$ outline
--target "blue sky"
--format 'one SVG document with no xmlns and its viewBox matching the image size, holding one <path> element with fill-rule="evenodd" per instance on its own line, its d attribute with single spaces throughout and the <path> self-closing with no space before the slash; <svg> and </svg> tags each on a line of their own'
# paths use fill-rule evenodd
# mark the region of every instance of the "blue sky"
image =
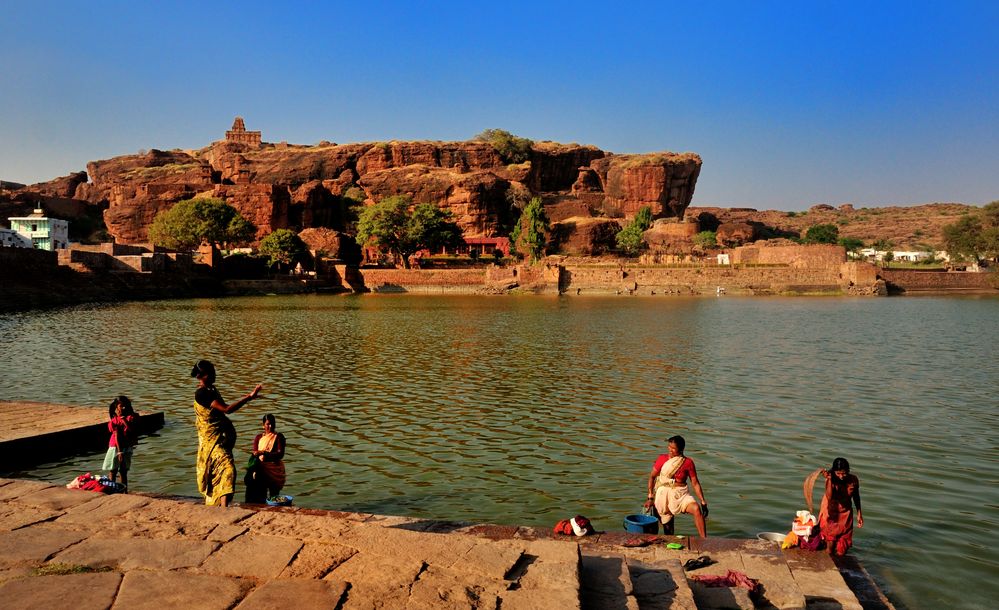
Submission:
<svg viewBox="0 0 999 610">
<path fill-rule="evenodd" d="M 86 162 L 151 148 L 199 148 L 221 137 L 237 113 L 267 141 L 300 143 L 419 139 L 466 140 L 486 128 L 502 128 L 533 139 L 592 144 L 612 152 L 694 151 L 705 160 L 693 204 L 798 210 L 820 203 L 874 206 L 955 201 L 980 205 L 999 198 L 999 2 L 633 2 L 619 7 L 607 2 L 468 3 L 394 2 L 31 2 L 7 0 L 0 11 L 0 179 L 22 182 L 42 181 L 85 168 Z"/>
</svg>

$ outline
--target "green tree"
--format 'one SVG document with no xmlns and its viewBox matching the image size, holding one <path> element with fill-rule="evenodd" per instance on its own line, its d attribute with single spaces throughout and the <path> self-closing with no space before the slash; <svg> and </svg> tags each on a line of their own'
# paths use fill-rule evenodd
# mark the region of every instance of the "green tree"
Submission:
<svg viewBox="0 0 999 610">
<path fill-rule="evenodd" d="M 256 228 L 233 207 L 220 199 L 212 198 L 197 198 L 180 201 L 168 210 L 159 213 L 150 227 L 149 236 L 152 243 L 173 249 L 192 249 L 204 244 L 227 248 L 250 242 L 255 235 Z"/>
<path fill-rule="evenodd" d="M 822 244 L 836 244 L 839 237 L 838 227 L 834 224 L 821 224 L 815 225 L 808 228 L 804 236 L 805 243 Z"/>
<path fill-rule="evenodd" d="M 516 136 L 509 132 L 501 129 L 487 129 L 475 136 L 474 140 L 490 143 L 506 163 L 521 163 L 529 159 L 533 141 L 529 139 Z"/>
<path fill-rule="evenodd" d="M 269 258 L 269 264 L 274 265 L 279 263 L 290 265 L 295 262 L 300 262 L 308 258 L 308 247 L 296 233 L 288 229 L 277 229 L 262 239 L 259 246 L 259 252 Z"/>
<path fill-rule="evenodd" d="M 540 259 L 544 254 L 547 239 L 546 235 L 550 230 L 549 220 L 539 197 L 534 197 L 526 205 L 520 218 L 511 233 L 511 242 L 515 249 L 522 240 L 526 247 L 532 264 Z"/>
<path fill-rule="evenodd" d="M 856 254 L 865 246 L 861 239 L 853 237 L 843 237 L 838 240 L 839 245 L 843 246 L 847 252 Z"/>
<path fill-rule="evenodd" d="M 943 237 L 946 250 L 953 257 L 963 259 L 972 259 L 977 262 L 983 259 L 999 256 L 999 201 L 993 201 L 987 205 L 980 211 L 963 216 L 956 222 L 943 227 Z"/>
<path fill-rule="evenodd" d="M 894 259 L 894 252 L 888 249 L 883 255 L 882 260 L 887 268 L 890 264 Z"/>
<path fill-rule="evenodd" d="M 652 221 L 651 207 L 645 206 L 640 208 L 633 219 L 627 226 L 617 233 L 616 238 L 617 247 L 630 256 L 633 256 L 640 252 L 646 245 L 643 239 L 643 233 L 651 227 Z"/>
<path fill-rule="evenodd" d="M 713 248 L 717 246 L 717 236 L 715 231 L 702 231 L 693 236 L 693 242 L 698 246 L 705 249 Z"/>
<path fill-rule="evenodd" d="M 412 207 L 408 198 L 401 196 L 391 196 L 361 210 L 357 226 L 359 244 L 374 241 L 379 246 L 399 256 L 406 268 L 410 268 L 409 257 L 422 249 L 435 250 L 444 247 L 455 247 L 463 243 L 462 231 L 458 225 L 451 220 L 452 216 L 450 211 L 438 209 L 434 204 L 424 203 Z"/>
</svg>

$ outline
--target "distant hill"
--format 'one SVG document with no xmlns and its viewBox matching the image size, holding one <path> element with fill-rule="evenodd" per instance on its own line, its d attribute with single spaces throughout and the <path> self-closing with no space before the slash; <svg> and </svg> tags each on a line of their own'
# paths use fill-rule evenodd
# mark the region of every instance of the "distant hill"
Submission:
<svg viewBox="0 0 999 610">
<path fill-rule="evenodd" d="M 981 208 L 958 203 L 932 203 L 907 207 L 896 206 L 867 208 L 855 208 L 849 204 L 840 206 L 818 205 L 802 212 L 791 212 L 775 210 L 758 210 L 746 208 L 701 207 L 691 206 L 686 211 L 686 218 L 696 218 L 705 213 L 715 216 L 721 222 L 756 222 L 770 228 L 776 233 L 800 235 L 812 225 L 829 223 L 837 225 L 841 237 L 856 237 L 868 244 L 880 239 L 889 239 L 897 249 L 917 249 L 923 245 L 940 246 L 942 241 L 942 226 L 954 222 L 965 213 Z"/>
</svg>

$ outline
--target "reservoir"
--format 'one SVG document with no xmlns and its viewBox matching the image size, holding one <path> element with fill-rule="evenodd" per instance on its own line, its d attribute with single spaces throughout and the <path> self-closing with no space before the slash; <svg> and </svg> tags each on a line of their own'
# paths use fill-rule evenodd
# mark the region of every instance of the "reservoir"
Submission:
<svg viewBox="0 0 999 610">
<path fill-rule="evenodd" d="M 751 298 L 311 295 L 301 296 L 163 301 L 0 314 L 0 397 L 103 407 L 117 394 L 129 395 L 138 411 L 164 411 L 167 426 L 137 446 L 129 479 L 132 490 L 196 496 L 192 364 L 203 357 L 217 364 L 219 390 L 230 403 L 263 382 L 263 397 L 231 416 L 238 432 L 236 461 L 241 470 L 264 413 L 273 413 L 287 441 L 288 492 L 299 506 L 444 519 L 545 526 L 578 513 L 588 516 L 600 530 L 614 530 L 644 502 L 648 472 L 670 435 L 683 434 L 710 505 L 709 535 L 751 537 L 762 531 L 788 531 L 796 510 L 805 509 L 801 482 L 812 471 L 845 456 L 860 479 L 865 526 L 854 531 L 855 553 L 894 601 L 909 608 L 987 608 L 999 597 L 997 531 L 999 524 L 999 298 L 993 296 L 886 298 Z M 62 483 L 101 466 L 103 452 L 45 463 L 30 471 L 1 474 Z M 676 533 L 696 534 L 691 517 L 681 516 Z"/>
</svg>

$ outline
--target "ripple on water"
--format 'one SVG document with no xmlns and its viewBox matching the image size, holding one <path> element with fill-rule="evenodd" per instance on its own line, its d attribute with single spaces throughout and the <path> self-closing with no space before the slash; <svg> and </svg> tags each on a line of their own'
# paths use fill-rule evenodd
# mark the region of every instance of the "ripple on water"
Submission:
<svg viewBox="0 0 999 610">
<path fill-rule="evenodd" d="M 288 440 L 289 490 L 303 506 L 547 526 L 568 514 L 584 512 L 602 528 L 613 529 L 644 500 L 646 476 L 667 435 L 684 434 L 710 501 L 712 534 L 747 536 L 786 529 L 794 511 L 802 508 L 801 479 L 839 454 L 849 458 L 861 480 L 867 526 L 856 533 L 857 553 L 894 598 L 916 609 L 952 606 L 987 607 L 999 594 L 994 576 L 999 560 L 993 538 L 999 519 L 999 416 L 992 390 L 999 378 L 997 299 L 607 299 L 311 296 L 157 302 L 0 315 L 0 347 L 8 359 L 0 374 L 5 397 L 102 406 L 115 394 L 128 393 L 140 410 L 164 410 L 168 424 L 138 447 L 131 483 L 138 490 L 195 495 L 190 366 L 199 357 L 214 359 L 220 372 L 219 388 L 232 400 L 263 380 L 266 398 L 232 417 L 241 435 L 237 461 L 242 462 L 263 412 L 274 412 Z M 70 457 L 22 474 L 59 482 L 99 466 L 101 455 Z M 693 533 L 692 521 L 680 519 L 680 532 Z"/>
</svg>

